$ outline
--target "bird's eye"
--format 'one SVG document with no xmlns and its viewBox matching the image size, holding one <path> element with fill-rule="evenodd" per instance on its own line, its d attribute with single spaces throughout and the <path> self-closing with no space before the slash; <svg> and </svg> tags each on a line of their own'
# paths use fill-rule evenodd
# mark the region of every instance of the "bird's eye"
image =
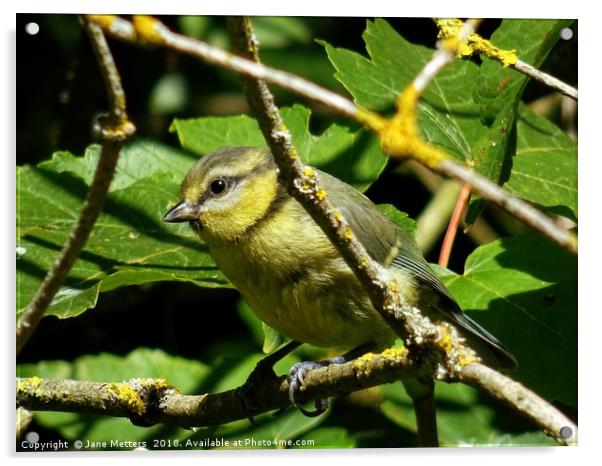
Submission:
<svg viewBox="0 0 602 466">
<path fill-rule="evenodd" d="M 210 187 L 212 194 L 217 195 L 222 194 L 225 190 L 227 186 L 227 184 L 225 180 L 220 178 L 211 182 Z"/>
</svg>

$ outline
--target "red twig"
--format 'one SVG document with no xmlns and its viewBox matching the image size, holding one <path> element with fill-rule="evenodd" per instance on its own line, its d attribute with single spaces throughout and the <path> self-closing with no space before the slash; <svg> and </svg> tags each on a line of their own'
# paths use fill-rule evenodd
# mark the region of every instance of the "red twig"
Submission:
<svg viewBox="0 0 602 466">
<path fill-rule="evenodd" d="M 438 262 L 438 265 L 442 267 L 447 267 L 460 221 L 463 214 L 470 195 L 470 185 L 466 182 L 462 187 L 457 199 L 442 245 Z"/>
</svg>

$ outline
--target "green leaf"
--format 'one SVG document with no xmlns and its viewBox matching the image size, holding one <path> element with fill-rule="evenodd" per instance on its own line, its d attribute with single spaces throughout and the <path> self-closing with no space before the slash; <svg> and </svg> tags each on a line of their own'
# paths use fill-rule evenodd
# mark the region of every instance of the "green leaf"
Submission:
<svg viewBox="0 0 602 466">
<path fill-rule="evenodd" d="M 106 382 L 120 382 L 133 378 L 165 378 L 168 383 L 176 387 L 184 394 L 196 394 L 199 387 L 210 374 L 210 368 L 197 361 L 189 360 L 170 355 L 160 350 L 144 348 L 140 348 L 123 357 L 104 353 L 97 355 L 85 355 L 78 358 L 73 362 L 59 361 L 44 361 L 34 364 L 22 364 L 17 366 L 17 375 L 21 377 L 66 378 L 80 380 Z M 150 438 L 184 438 L 189 436 L 189 431 L 165 425 L 154 426 L 149 428 L 134 426 L 128 419 L 72 413 L 48 412 L 39 412 L 34 413 L 35 421 L 46 428 L 55 430 L 67 440 L 111 441 L 111 440 L 148 442 L 147 447 L 151 447 Z"/>
<path fill-rule="evenodd" d="M 283 120 L 290 132 L 296 148 L 302 160 L 306 163 L 326 171 L 362 191 L 368 188 L 378 177 L 387 163 L 387 158 L 383 155 L 375 138 L 365 130 L 352 131 L 336 124 L 331 126 L 319 136 L 312 135 L 309 130 L 310 111 L 298 104 L 290 108 L 285 108 L 281 110 Z M 175 119 L 171 129 L 176 132 L 183 147 L 200 155 L 204 155 L 223 147 L 234 146 L 248 146 L 268 148 L 256 121 L 248 116 L 235 116 L 233 117 L 207 117 L 183 120 Z"/>
<path fill-rule="evenodd" d="M 190 36 L 199 39 L 203 39 L 210 28 L 213 21 L 213 18 L 209 16 L 186 16 L 182 15 L 177 17 L 178 27 L 184 35 Z"/>
<path fill-rule="evenodd" d="M 478 84 L 475 89 L 474 100 L 480 105 L 481 121 L 491 129 L 480 139 L 472 154 L 473 167 L 480 173 L 500 185 L 506 182 L 510 174 L 512 159 L 516 149 L 516 124 L 518 104 L 529 79 L 526 75 L 502 66 L 497 62 L 482 56 L 483 62 L 479 69 Z M 559 38 L 560 30 L 568 25 L 571 21 L 539 20 L 504 20 L 491 37 L 493 44 L 504 49 L 515 50 L 520 59 L 538 68 Z M 486 205 L 480 196 L 473 196 L 466 214 L 466 223 L 471 226 Z"/>
<path fill-rule="evenodd" d="M 453 384 L 437 383 L 435 392 L 437 409 L 437 428 L 441 446 L 541 446 L 558 445 L 542 432 L 531 431 L 532 426 L 506 409 L 484 397 L 474 388 L 461 384 Z M 380 406 L 383 414 L 400 426 L 416 432 L 416 423 L 412 401 L 399 384 L 389 384 L 380 387 L 387 400 Z"/>
<path fill-rule="evenodd" d="M 473 165 L 476 171 L 500 185 L 504 184 L 509 179 L 512 162 L 512 158 L 516 149 L 516 119 L 517 115 L 516 108 L 518 100 L 508 103 L 495 117 L 489 130 L 477 144 L 472 155 Z M 475 222 L 485 206 L 485 202 L 479 195 L 472 195 L 466 214 L 465 225 L 471 225 Z"/>
<path fill-rule="evenodd" d="M 178 185 L 173 180 L 174 174 L 156 173 L 131 184 L 126 188 L 110 193 L 104 208 L 84 249 L 47 312 L 62 318 L 74 316 L 94 306 L 99 292 L 111 290 L 120 286 L 161 281 L 186 281 L 209 287 L 230 285 L 218 269 L 204 246 L 186 225 L 165 227 L 161 220 L 166 211 L 178 198 Z M 17 167 L 17 252 L 17 316 L 24 310 L 65 242 L 77 218 L 88 187 L 81 179 L 70 174 L 28 167 Z M 83 177 L 89 161 L 84 159 L 78 161 L 66 156 L 60 159 L 67 162 Z M 136 172 L 123 173 L 116 181 L 126 184 L 136 177 Z"/>
<path fill-rule="evenodd" d="M 262 347 L 262 351 L 266 354 L 272 353 L 274 351 L 281 345 L 284 343 L 285 339 L 283 335 L 274 329 L 270 327 L 266 324 L 262 322 L 262 328 L 265 336 L 264 341 Z"/>
<path fill-rule="evenodd" d="M 519 361 L 519 369 L 511 375 L 547 399 L 556 400 L 573 407 L 577 406 L 577 257 L 534 234 L 525 236 L 498 240 L 475 250 L 466 261 L 464 274 L 460 275 L 440 269 L 440 277 L 463 309 L 507 346 Z"/>
<path fill-rule="evenodd" d="M 124 147 L 120 154 L 115 175 L 111 183 L 109 191 L 121 190 L 146 177 L 158 172 L 164 172 L 170 175 L 170 179 L 176 183 L 180 183 L 191 166 L 196 161 L 196 157 L 160 143 L 142 139 L 135 139 Z M 91 182 L 100 156 L 100 145 L 91 145 L 86 149 L 83 157 L 76 156 L 66 151 L 55 152 L 50 160 L 42 162 L 37 167 L 58 173 L 70 173 L 82 179 L 88 186 Z"/>
<path fill-rule="evenodd" d="M 516 154 L 513 158 L 513 168 L 505 187 L 510 193 L 576 221 L 578 216 L 577 173 L 578 160 L 576 143 L 561 130 L 547 119 L 537 115 L 525 106 L 521 105 L 517 124 L 518 138 Z"/>
<path fill-rule="evenodd" d="M 539 68 L 560 37 L 560 31 L 571 24 L 572 20 L 514 19 L 505 19 L 492 35 L 490 39 L 495 46 L 508 50 L 515 50 L 519 59 L 535 67 Z M 480 67 L 478 85 L 475 89 L 474 100 L 480 105 L 482 118 L 486 121 L 493 121 L 503 108 L 520 97 L 528 81 L 529 77 L 512 69 L 501 66 L 498 62 L 481 55 L 483 62 Z"/>
</svg>

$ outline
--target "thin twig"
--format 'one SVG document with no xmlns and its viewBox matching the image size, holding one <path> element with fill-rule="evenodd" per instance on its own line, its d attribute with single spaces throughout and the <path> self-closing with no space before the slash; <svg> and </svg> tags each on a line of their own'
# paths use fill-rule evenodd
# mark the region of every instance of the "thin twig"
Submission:
<svg viewBox="0 0 602 466">
<path fill-rule="evenodd" d="M 435 382 L 432 378 L 421 379 L 423 380 L 413 379 L 401 379 L 406 392 L 412 400 L 414 407 L 414 411 L 417 429 L 418 443 L 420 447 L 439 447 L 438 432 L 436 418 Z"/>
<path fill-rule="evenodd" d="M 427 168 L 413 161 L 409 161 L 399 169 L 399 173 L 411 172 L 422 185 L 434 194 L 432 198 L 416 219 L 416 231 L 415 238 L 420 251 L 425 255 L 429 252 L 445 230 L 454 209 L 457 197 L 461 187 L 455 180 L 447 180 L 434 173 Z M 474 224 L 463 231 L 478 245 L 487 244 L 499 238 L 496 232 L 483 217 L 479 216 Z"/>
<path fill-rule="evenodd" d="M 345 116 L 367 126 L 378 134 L 387 123 L 380 115 L 360 107 L 348 99 L 299 77 L 232 54 L 195 39 L 180 35 L 171 31 L 159 21 L 151 19 L 137 21 L 143 24 L 136 29 L 129 21 L 113 16 L 91 16 L 92 20 L 98 23 L 111 36 L 124 41 L 138 43 L 150 43 L 167 47 L 195 57 L 230 70 L 276 85 L 313 101 L 321 103 Z M 478 193 L 485 199 L 513 215 L 518 210 L 526 210 L 528 214 L 517 216 L 520 220 L 541 234 L 548 237 L 558 244 L 574 253 L 577 253 L 577 237 L 573 232 L 561 227 L 546 214 L 534 208 L 528 203 L 501 190 L 495 183 L 476 173 L 465 165 L 459 164 L 451 170 L 438 164 L 428 164 L 430 169 L 440 174 L 462 180 L 469 179 L 478 181 L 481 193 L 474 186 L 472 191 Z M 407 153 L 401 154 L 392 151 L 389 155 L 396 157 L 411 157 L 416 154 Z M 442 57 L 435 68 L 448 62 L 448 58 Z M 415 158 L 420 163 L 427 164 L 424 159 Z M 491 198 L 487 195 L 491 192 L 496 193 Z M 509 205 L 513 207 L 512 211 L 506 210 Z M 419 80 L 419 86 L 426 84 Z M 448 159 L 447 164 L 454 163 Z M 428 70 L 426 77 L 430 75 Z"/>
<path fill-rule="evenodd" d="M 517 60 L 515 64 L 509 66 L 512 68 L 546 85 L 575 100 L 578 100 L 578 93 L 577 89 L 550 75 L 537 69 L 531 65 L 520 60 Z"/>
<path fill-rule="evenodd" d="M 451 252 L 455 239 L 460 222 L 470 195 L 470 185 L 464 183 L 457 197 L 454 209 L 451 216 L 441 249 L 438 264 L 439 266 L 447 268 L 451 254 Z"/>
<path fill-rule="evenodd" d="M 444 46 L 440 43 L 437 50 L 429 61 L 422 69 L 413 81 L 413 85 L 418 92 L 422 93 L 428 85 L 437 75 L 443 68 L 454 61 L 456 57 L 456 51 L 452 48 Z M 461 42 L 465 41 L 474 31 L 480 22 L 480 20 L 467 20 L 463 25 L 461 29 L 455 36 L 455 40 Z"/>
<path fill-rule="evenodd" d="M 104 76 L 112 108 L 110 116 L 99 122 L 102 141 L 102 149 L 93 179 L 77 221 L 58 257 L 54 262 L 18 323 L 16 335 L 16 350 L 18 354 L 31 336 L 52 300 L 64 281 L 87 240 L 100 213 L 114 172 L 120 150 L 126 139 L 134 133 L 135 127 L 127 118 L 125 111 L 125 99 L 117 70 L 102 30 L 98 25 L 85 21 L 85 26 L 91 40 Z"/>
<path fill-rule="evenodd" d="M 490 368 L 481 364 L 472 363 L 464 367 L 459 376 L 460 381 L 482 390 L 518 411 L 542 428 L 544 432 L 561 443 L 567 445 L 577 445 L 577 427 L 570 419 L 545 400 L 519 383 L 510 379 Z"/>
</svg>

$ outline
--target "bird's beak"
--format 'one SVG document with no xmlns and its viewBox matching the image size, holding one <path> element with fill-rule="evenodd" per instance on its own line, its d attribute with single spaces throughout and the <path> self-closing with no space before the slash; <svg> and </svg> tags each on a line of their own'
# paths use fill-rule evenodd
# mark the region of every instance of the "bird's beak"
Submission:
<svg viewBox="0 0 602 466">
<path fill-rule="evenodd" d="M 164 222 L 171 223 L 177 223 L 193 221 L 198 219 L 196 209 L 184 200 L 177 204 L 167 212 L 163 219 Z"/>
</svg>

